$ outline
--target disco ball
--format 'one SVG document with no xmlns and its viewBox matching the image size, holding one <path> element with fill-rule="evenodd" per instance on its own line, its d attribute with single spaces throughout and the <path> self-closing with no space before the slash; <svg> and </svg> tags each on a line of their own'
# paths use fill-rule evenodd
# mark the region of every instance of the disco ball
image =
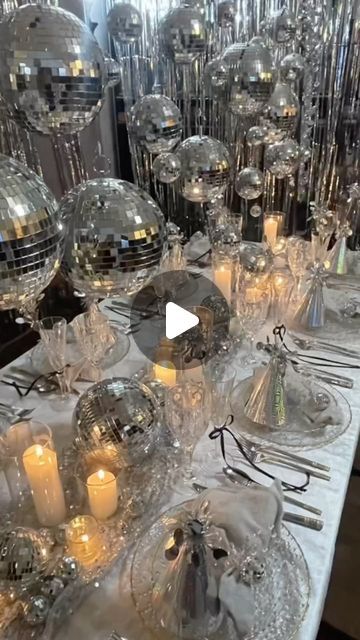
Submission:
<svg viewBox="0 0 360 640">
<path fill-rule="evenodd" d="M 239 196 L 247 200 L 255 199 L 262 194 L 264 187 L 264 177 L 262 172 L 258 169 L 254 167 L 247 167 L 240 171 L 235 180 L 235 189 Z"/>
<path fill-rule="evenodd" d="M 149 153 L 157 154 L 170 151 L 181 141 L 182 127 L 182 118 L 181 113 L 177 106 L 166 96 L 154 94 L 155 95 L 147 95 L 139 99 L 133 106 L 130 111 L 129 126 L 129 131 L 134 141 L 141 147 Z"/>
<path fill-rule="evenodd" d="M 297 142 L 290 139 L 285 140 L 274 144 L 266 148 L 264 158 L 265 167 L 276 177 L 280 179 L 293 175 L 297 170 L 299 166 L 301 158 L 300 148 Z"/>
<path fill-rule="evenodd" d="M 272 59 L 270 51 L 266 48 L 262 40 L 257 38 L 250 41 L 239 60 L 238 67 L 232 79 L 230 90 L 229 104 L 229 108 L 232 113 L 239 115 L 254 115 L 261 111 L 268 100 L 272 92 L 274 84 L 274 71 Z"/>
<path fill-rule="evenodd" d="M 189 138 L 181 143 L 176 152 L 181 164 L 181 172 L 180 177 L 176 184 L 177 188 L 184 198 L 190 201 L 200 203 L 208 202 L 225 190 L 230 178 L 230 155 L 224 144 L 214 138 L 196 135 Z"/>
<path fill-rule="evenodd" d="M 262 124 L 264 131 L 264 143 L 267 145 L 282 141 L 286 137 L 286 133 L 280 129 L 275 126 L 273 122 L 265 119 Z"/>
<path fill-rule="evenodd" d="M 259 218 L 261 216 L 262 212 L 262 208 L 258 205 L 254 205 L 250 208 L 249 212 L 251 217 L 255 218 Z"/>
<path fill-rule="evenodd" d="M 121 78 L 121 68 L 119 62 L 113 58 L 105 57 L 105 62 L 107 81 L 107 87 L 115 87 L 120 82 Z"/>
<path fill-rule="evenodd" d="M 157 404 L 153 393 L 143 384 L 135 380 L 120 377 L 105 380 L 92 386 L 80 397 L 74 410 L 73 421 L 76 437 L 76 442 L 78 447 L 89 452 L 102 447 L 116 451 L 122 464 L 129 465 L 140 463 L 153 452 L 158 433 Z"/>
<path fill-rule="evenodd" d="M 240 261 L 243 274 L 246 280 L 256 279 L 258 283 L 266 281 L 270 275 L 273 264 L 273 256 L 267 245 L 257 243 L 243 242 L 240 248 Z"/>
<path fill-rule="evenodd" d="M 175 154 L 171 153 L 163 153 L 158 155 L 155 159 L 153 163 L 152 169 L 156 179 L 163 183 L 170 184 L 174 182 L 179 178 L 181 170 L 181 166 L 179 158 Z"/>
<path fill-rule="evenodd" d="M 39 579 L 46 569 L 49 562 L 49 549 L 45 540 L 41 534 L 33 529 L 20 527 L 9 531 L 2 531 L 0 534 L 0 591 L 7 591 L 11 588 L 22 590 L 33 584 L 38 583 Z"/>
<path fill-rule="evenodd" d="M 207 95 L 211 94 L 215 91 L 219 90 L 223 90 L 227 85 L 229 78 L 229 67 L 225 60 L 219 58 L 215 58 L 207 63 L 204 70 L 204 83 Z"/>
<path fill-rule="evenodd" d="M 0 310 L 23 307 L 30 301 L 35 301 L 51 281 L 60 265 L 64 229 L 59 220 L 56 201 L 42 180 L 35 173 L 13 159 L 0 154 Z"/>
<path fill-rule="evenodd" d="M 187 6 L 171 9 L 165 16 L 160 25 L 160 35 L 163 49 L 166 54 L 178 64 L 190 64 L 197 57 L 205 51 L 206 45 L 206 31 L 203 17 L 197 9 Z"/>
<path fill-rule="evenodd" d="M 306 66 L 306 62 L 304 58 L 300 54 L 296 53 L 290 53 L 283 58 L 280 63 L 280 77 L 283 81 L 287 82 L 291 82 L 298 81 L 302 79 L 304 75 Z"/>
<path fill-rule="evenodd" d="M 296 95 L 288 84 L 279 81 L 275 86 L 274 90 L 268 102 L 267 109 L 267 117 L 270 123 L 275 125 L 279 129 L 289 135 L 295 134 L 300 111 L 300 106 L 299 101 Z"/>
<path fill-rule="evenodd" d="M 142 33 L 143 25 L 141 14 L 136 8 L 129 3 L 116 3 L 110 10 L 107 16 L 107 24 L 109 33 L 118 44 L 130 44 L 138 41 Z"/>
<path fill-rule="evenodd" d="M 228 46 L 224 51 L 222 55 L 222 59 L 229 65 L 230 69 L 239 69 L 241 62 L 243 56 L 248 44 L 244 42 L 245 43 L 234 43 Z"/>
<path fill-rule="evenodd" d="M 255 147 L 264 144 L 265 140 L 265 134 L 266 130 L 264 127 L 260 126 L 254 126 L 250 128 L 249 129 L 246 135 L 246 140 L 248 144 Z"/>
<path fill-rule="evenodd" d="M 103 102 L 106 79 L 104 56 L 96 40 L 86 25 L 70 12 L 49 5 L 27 4 L 6 15 L 4 21 L 0 23 L 0 90 L 13 116 L 24 126 L 44 134 L 78 132 L 91 123 L 101 108 Z"/>
<path fill-rule="evenodd" d="M 67 194 L 60 204 L 60 215 L 69 223 L 65 244 L 64 269 L 75 288 L 91 297 L 104 297 L 136 292 L 150 280 L 156 273 L 166 247 L 166 233 L 164 216 L 159 208 L 147 193 L 129 182 L 108 178 L 98 178 L 78 185 Z"/>
<path fill-rule="evenodd" d="M 295 39 L 296 31 L 296 19 L 293 13 L 285 6 L 271 16 L 267 24 L 266 29 L 268 34 L 274 43 L 281 44 L 287 43 L 292 41 Z"/>
<path fill-rule="evenodd" d="M 218 4 L 218 25 L 223 28 L 228 28 L 233 27 L 236 13 L 236 7 L 234 3 L 228 0 L 224 0 Z"/>
</svg>

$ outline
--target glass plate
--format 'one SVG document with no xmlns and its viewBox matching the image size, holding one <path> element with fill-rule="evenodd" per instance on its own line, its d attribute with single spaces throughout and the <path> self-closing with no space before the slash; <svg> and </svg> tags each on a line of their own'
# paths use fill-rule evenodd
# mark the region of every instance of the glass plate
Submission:
<svg viewBox="0 0 360 640">
<path fill-rule="evenodd" d="M 308 607 L 310 592 L 310 579 L 308 567 L 301 549 L 295 539 L 285 526 L 282 526 L 280 537 L 273 538 L 271 545 L 266 554 L 264 575 L 253 587 L 255 605 L 257 612 L 254 631 L 241 640 L 291 640 L 299 628 L 305 616 Z M 154 585 L 151 581 L 153 556 L 150 550 L 157 548 L 160 538 L 166 533 L 168 520 L 181 508 L 185 508 L 189 505 L 188 501 L 172 508 L 153 524 L 137 544 L 132 561 L 131 572 L 131 588 L 134 604 L 141 619 L 151 638 L 159 640 L 172 640 L 174 636 L 164 630 L 159 630 L 152 605 L 152 593 Z M 230 618 L 226 616 L 221 628 L 210 637 L 216 640 L 240 640 Z M 144 638 L 144 632 L 140 626 L 138 637 Z"/>
<path fill-rule="evenodd" d="M 335 424 L 331 424 L 314 428 L 302 418 L 302 411 L 291 413 L 291 422 L 285 429 L 273 429 L 253 422 L 244 415 L 244 404 L 249 392 L 252 376 L 242 381 L 233 389 L 230 400 L 232 412 L 234 416 L 233 428 L 256 443 L 266 443 L 275 444 L 294 449 L 303 450 L 323 447 L 336 439 L 344 433 L 350 425 L 352 416 L 349 403 L 336 387 L 331 387 L 324 383 L 317 385 L 316 391 L 325 392 L 330 398 L 335 410 L 339 412 L 339 421 Z M 326 411 L 330 414 L 329 407 Z"/>
</svg>

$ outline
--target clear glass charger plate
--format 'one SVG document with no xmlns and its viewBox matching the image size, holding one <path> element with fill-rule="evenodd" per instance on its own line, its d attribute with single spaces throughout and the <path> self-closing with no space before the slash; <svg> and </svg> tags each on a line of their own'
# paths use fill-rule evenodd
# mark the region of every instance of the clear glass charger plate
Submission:
<svg viewBox="0 0 360 640">
<path fill-rule="evenodd" d="M 110 368 L 122 360 L 128 353 L 130 345 L 129 337 L 123 332 L 121 328 L 115 326 L 110 323 L 112 330 L 116 336 L 116 341 L 112 347 L 107 351 L 100 365 L 101 368 L 106 369 Z M 46 375 L 52 371 L 52 369 L 44 349 L 41 340 L 33 349 L 30 355 L 30 362 L 33 369 L 34 373 Z M 72 364 L 76 363 L 83 357 L 74 339 L 70 337 L 66 346 L 66 359 L 67 363 Z"/>
<path fill-rule="evenodd" d="M 310 594 L 310 579 L 308 567 L 301 548 L 287 528 L 282 526 L 281 535 L 273 538 L 265 557 L 265 568 L 263 577 L 254 583 L 252 588 L 255 606 L 255 626 L 250 634 L 239 636 L 230 617 L 226 615 L 220 629 L 210 637 L 216 640 L 291 640 L 299 629 L 307 612 Z M 167 521 L 174 516 L 178 510 L 189 505 L 188 501 L 170 509 L 157 520 L 141 538 L 136 547 L 132 559 L 130 577 L 133 602 L 140 617 L 137 638 L 153 640 L 174 640 L 175 636 L 160 627 L 152 605 L 152 594 L 154 586 L 151 578 L 153 567 L 153 556 L 150 549 L 156 548 L 163 535 L 168 531 Z M 147 631 L 144 635 L 144 626 Z"/>
<path fill-rule="evenodd" d="M 256 443 L 263 444 L 274 444 L 290 448 L 294 450 L 304 450 L 324 447 L 338 438 L 347 430 L 351 423 L 352 415 L 350 406 L 348 401 L 336 387 L 331 387 L 325 383 L 313 385 L 315 391 L 324 392 L 330 397 L 331 405 L 338 415 L 337 423 L 324 425 L 324 421 L 316 428 L 302 417 L 303 413 L 300 401 L 297 412 L 292 413 L 289 425 L 285 428 L 273 429 L 253 422 L 244 415 L 244 405 L 250 391 L 251 376 L 237 384 L 232 392 L 230 402 L 234 420 L 232 427 L 235 432 L 237 431 Z M 328 405 L 327 414 L 331 417 Z"/>
</svg>

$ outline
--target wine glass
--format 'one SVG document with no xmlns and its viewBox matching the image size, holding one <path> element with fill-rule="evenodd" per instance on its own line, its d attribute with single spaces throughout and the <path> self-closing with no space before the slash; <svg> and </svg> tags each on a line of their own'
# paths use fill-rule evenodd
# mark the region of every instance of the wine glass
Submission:
<svg viewBox="0 0 360 640">
<path fill-rule="evenodd" d="M 107 318 L 102 313 L 95 313 L 91 310 L 77 316 L 72 323 L 76 340 L 81 351 L 88 361 L 93 365 L 96 381 L 100 381 L 102 376 L 102 372 L 100 367 L 100 363 L 106 352 L 114 343 L 116 339 L 112 332 Z"/>
<path fill-rule="evenodd" d="M 290 269 L 294 279 L 293 297 L 296 302 L 299 299 L 303 278 L 306 272 L 308 264 L 310 260 L 309 251 L 310 244 L 302 238 L 295 236 L 290 236 L 287 241 L 287 258 Z"/>
<path fill-rule="evenodd" d="M 65 318 L 60 316 L 48 316 L 39 321 L 37 325 L 41 339 L 43 345 L 51 367 L 56 373 L 56 377 L 59 385 L 61 397 L 65 397 L 69 394 L 70 390 L 69 384 L 65 375 L 66 359 L 66 348 L 67 322 Z"/>
<path fill-rule="evenodd" d="M 244 290 L 242 295 L 238 297 L 235 306 L 235 313 L 239 320 L 241 328 L 250 344 L 249 352 L 242 364 L 249 365 L 255 364 L 257 360 L 254 349 L 255 338 L 266 321 L 268 314 L 270 299 L 269 292 L 265 289 L 257 289 L 249 288 Z"/>
<path fill-rule="evenodd" d="M 207 395 L 211 413 L 211 421 L 214 427 L 217 428 L 223 425 L 231 412 L 230 405 L 230 398 L 233 388 L 236 375 L 236 370 L 224 360 L 216 360 L 212 359 L 204 368 L 204 375 L 207 391 Z M 211 449 L 209 456 L 211 462 L 216 463 L 219 459 L 217 440 L 214 439 L 215 447 Z"/>
</svg>

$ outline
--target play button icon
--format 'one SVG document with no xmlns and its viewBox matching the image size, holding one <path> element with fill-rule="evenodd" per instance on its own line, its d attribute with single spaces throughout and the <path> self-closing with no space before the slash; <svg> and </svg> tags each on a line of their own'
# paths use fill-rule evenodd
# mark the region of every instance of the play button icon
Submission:
<svg viewBox="0 0 360 640">
<path fill-rule="evenodd" d="M 172 340 L 182 334 L 191 329 L 199 324 L 199 317 L 193 313 L 190 312 L 173 302 L 167 303 L 165 308 L 166 312 L 166 339 Z"/>
</svg>

